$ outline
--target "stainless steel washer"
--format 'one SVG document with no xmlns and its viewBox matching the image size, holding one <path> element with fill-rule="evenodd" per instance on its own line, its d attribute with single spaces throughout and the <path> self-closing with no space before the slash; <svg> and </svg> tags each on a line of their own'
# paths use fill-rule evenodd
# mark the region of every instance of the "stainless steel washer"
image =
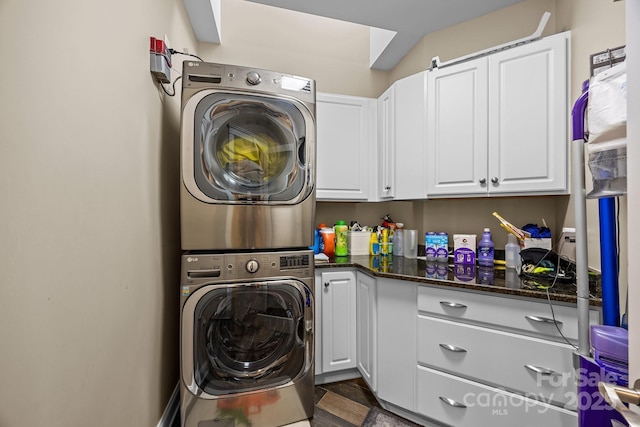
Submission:
<svg viewBox="0 0 640 427">
<path fill-rule="evenodd" d="M 314 409 L 314 274 L 313 251 L 263 252 L 224 254 L 187 253 L 182 256 L 181 291 L 181 332 L 180 339 L 181 367 L 180 390 L 182 427 L 228 427 L 244 425 L 255 427 L 275 427 L 310 418 Z"/>
<path fill-rule="evenodd" d="M 312 245 L 315 225 L 315 147 L 316 134 L 315 113 L 315 82 L 310 79 L 276 72 L 222 64 L 185 61 L 183 67 L 181 126 L 181 237 L 183 250 L 261 250 L 291 248 L 306 248 Z"/>
</svg>

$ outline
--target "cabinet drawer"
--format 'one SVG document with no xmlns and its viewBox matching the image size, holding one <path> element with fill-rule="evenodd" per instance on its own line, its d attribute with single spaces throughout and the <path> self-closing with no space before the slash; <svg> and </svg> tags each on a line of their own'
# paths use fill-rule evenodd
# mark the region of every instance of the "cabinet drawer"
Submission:
<svg viewBox="0 0 640 427">
<path fill-rule="evenodd" d="M 490 384 L 547 402 L 562 405 L 575 402 L 576 388 L 574 370 L 572 364 L 572 347 L 566 344 L 470 325 L 455 323 L 448 320 L 418 316 L 418 363 L 453 373 L 457 375 Z"/>
<path fill-rule="evenodd" d="M 475 427 L 479 426 L 508 427 L 518 426 L 525 427 L 576 427 L 578 424 L 577 413 L 530 399 L 427 368 L 418 365 L 417 370 L 417 413 L 442 423 L 458 427 Z"/>
<path fill-rule="evenodd" d="M 492 326 L 507 330 L 520 331 L 532 335 L 552 338 L 559 341 L 563 340 L 562 335 L 576 343 L 578 336 L 578 316 L 576 307 L 558 304 L 553 304 L 553 314 L 548 303 L 504 297 L 495 295 L 478 294 L 472 292 L 430 287 L 420 286 L 418 290 L 418 310 L 423 313 L 474 323 Z M 600 316 L 598 310 L 589 310 L 589 324 L 598 324 Z"/>
</svg>

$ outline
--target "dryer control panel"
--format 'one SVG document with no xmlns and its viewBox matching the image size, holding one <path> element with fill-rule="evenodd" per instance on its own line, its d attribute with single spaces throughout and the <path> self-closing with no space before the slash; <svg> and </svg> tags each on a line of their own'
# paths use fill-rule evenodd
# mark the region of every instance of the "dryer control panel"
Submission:
<svg viewBox="0 0 640 427">
<path fill-rule="evenodd" d="M 217 88 L 240 89 L 250 89 L 272 94 L 291 94 L 295 92 L 295 96 L 306 102 L 315 102 L 315 80 L 308 78 L 270 70 L 258 69 L 234 65 L 193 61 L 183 61 L 182 88 L 201 88 L 208 89 Z"/>
</svg>

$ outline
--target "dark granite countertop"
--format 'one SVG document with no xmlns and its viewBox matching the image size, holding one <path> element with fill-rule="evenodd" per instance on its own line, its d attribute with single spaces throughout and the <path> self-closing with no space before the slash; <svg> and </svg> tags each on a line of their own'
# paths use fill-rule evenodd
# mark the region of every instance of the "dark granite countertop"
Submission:
<svg viewBox="0 0 640 427">
<path fill-rule="evenodd" d="M 575 283 L 569 283 L 558 281 L 554 283 L 547 279 L 533 279 L 518 275 L 515 270 L 497 266 L 492 268 L 432 262 L 428 262 L 423 259 L 412 259 L 395 256 L 349 256 L 332 258 L 328 262 L 316 261 L 315 268 L 320 269 L 347 267 L 355 267 L 374 276 L 411 281 L 428 284 L 525 297 L 545 299 L 569 303 L 577 303 L 577 287 Z M 602 306 L 599 277 L 590 277 L 590 306 Z"/>
</svg>

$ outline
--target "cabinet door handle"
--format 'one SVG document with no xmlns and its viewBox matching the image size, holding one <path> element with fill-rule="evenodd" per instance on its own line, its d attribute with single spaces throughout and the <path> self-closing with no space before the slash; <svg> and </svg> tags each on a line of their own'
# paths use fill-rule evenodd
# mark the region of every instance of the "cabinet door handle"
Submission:
<svg viewBox="0 0 640 427">
<path fill-rule="evenodd" d="M 457 353 L 466 353 L 467 351 L 466 349 L 452 345 L 448 344 L 441 344 L 443 343 L 439 344 L 440 347 L 446 350 Z"/>
<path fill-rule="evenodd" d="M 325 282 L 324 284 L 325 288 L 328 288 L 330 284 L 329 282 Z"/>
<path fill-rule="evenodd" d="M 388 191 L 392 188 L 390 186 L 386 186 L 385 189 L 385 191 Z"/>
<path fill-rule="evenodd" d="M 561 375 L 561 374 L 555 371 L 545 368 L 540 367 L 533 365 L 528 364 L 523 366 L 525 367 L 525 368 L 537 374 L 539 374 L 545 376 L 554 376 Z"/>
<path fill-rule="evenodd" d="M 480 180 L 479 178 L 479 183 L 483 185 L 487 182 L 486 178 L 481 178 Z"/>
<path fill-rule="evenodd" d="M 444 301 L 440 301 L 440 304 L 447 307 L 454 308 L 458 308 L 462 309 L 467 308 L 467 306 L 463 304 L 452 302 Z"/>
<path fill-rule="evenodd" d="M 466 409 L 466 405 L 449 398 L 441 396 L 439 396 L 439 399 L 443 402 L 452 407 Z"/>
<path fill-rule="evenodd" d="M 558 326 L 562 325 L 562 322 L 560 321 L 549 318 L 539 316 L 529 315 L 528 315 L 524 317 L 526 318 L 526 319 L 540 323 L 544 323 L 557 324 Z"/>
<path fill-rule="evenodd" d="M 499 180 L 498 177 L 493 177 L 492 176 L 491 181 L 493 184 L 497 184 Z"/>
</svg>

